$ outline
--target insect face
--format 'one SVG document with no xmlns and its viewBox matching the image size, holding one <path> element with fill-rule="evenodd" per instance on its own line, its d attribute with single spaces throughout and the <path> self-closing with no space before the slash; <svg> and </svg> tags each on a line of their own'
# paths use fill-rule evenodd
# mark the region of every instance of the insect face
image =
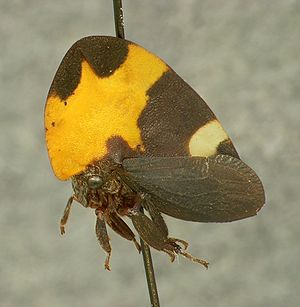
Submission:
<svg viewBox="0 0 300 307">
<path fill-rule="evenodd" d="M 120 189 L 120 184 L 117 178 L 116 178 L 114 170 L 117 166 L 104 160 L 105 161 L 99 161 L 94 163 L 87 168 L 86 171 L 72 177 L 72 185 L 74 193 L 74 198 L 85 207 L 90 207 L 94 208 L 100 206 L 102 202 L 104 202 L 105 195 L 108 193 L 113 194 L 117 193 Z"/>
</svg>

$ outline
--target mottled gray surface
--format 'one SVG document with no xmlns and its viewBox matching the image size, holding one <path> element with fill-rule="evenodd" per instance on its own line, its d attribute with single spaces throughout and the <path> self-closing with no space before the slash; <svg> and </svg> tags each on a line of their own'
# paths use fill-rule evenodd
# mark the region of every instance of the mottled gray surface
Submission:
<svg viewBox="0 0 300 307">
<path fill-rule="evenodd" d="M 300 1 L 284 0 L 225 1 L 209 0 L 160 1 L 124 0 L 127 38 L 139 43 L 160 56 L 203 96 L 217 115 L 232 138 L 241 155 L 260 175 L 264 183 L 267 196 L 267 204 L 257 217 L 229 224 L 196 224 L 167 218 L 171 234 L 191 241 L 191 252 L 211 261 L 211 265 L 208 271 L 181 258 L 174 264 L 170 264 L 167 256 L 153 251 L 162 306 L 259 307 L 299 306 L 300 299 L 299 194 L 299 178 L 300 50 Z M 1 77 L 0 86 L 1 202 L 0 225 L 0 306 L 10 307 L 61 306 L 112 306 L 116 307 L 149 306 L 141 258 L 130 243 L 112 234 L 113 253 L 111 273 L 103 271 L 104 254 L 100 249 L 94 235 L 94 213 L 80 206 L 74 206 L 66 236 L 61 238 L 58 231 L 58 222 L 71 189 L 69 183 L 59 182 L 52 173 L 45 148 L 43 132 L 43 111 L 45 98 L 52 78 L 64 54 L 73 42 L 86 35 L 97 34 L 114 35 L 111 1 L 98 0 L 8 1 L 0 0 L 0 67 Z"/>
</svg>

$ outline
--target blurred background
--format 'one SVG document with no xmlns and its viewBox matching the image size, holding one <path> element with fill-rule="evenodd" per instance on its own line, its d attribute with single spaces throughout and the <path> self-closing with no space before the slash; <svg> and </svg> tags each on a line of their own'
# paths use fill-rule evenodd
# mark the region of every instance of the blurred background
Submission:
<svg viewBox="0 0 300 307">
<path fill-rule="evenodd" d="M 123 0 L 126 37 L 160 56 L 204 98 L 218 117 L 232 139 L 242 158 L 257 171 L 265 186 L 267 203 L 257 217 L 227 224 L 210 224 L 190 223 L 166 217 L 171 235 L 188 240 L 193 254 L 208 260 L 211 264 L 208 271 L 180 257 L 173 265 L 165 254 L 152 252 L 162 306 L 263 307 L 300 306 L 299 286 L 300 282 L 299 205 L 300 188 L 299 159 L 300 126 L 299 121 L 300 72 L 299 53 L 300 1 L 286 0 L 221 1 L 213 0 L 169 0 L 161 1 Z M 73 208 L 65 237 L 60 236 L 58 223 L 71 190 L 70 182 L 59 182 L 52 173 L 45 148 L 43 125 L 43 112 L 46 95 L 59 63 L 68 49 L 76 40 L 89 35 L 115 35 L 111 0 L 55 0 L 49 1 L 27 0 L 0 0 L 0 104 L 0 202 L 0 306 L 10 307 L 61 306 L 112 306 L 117 307 L 150 306 L 142 261 L 132 244 L 111 233 L 113 251 L 111 263 L 112 272 L 106 272 L 103 267 L 105 255 L 97 243 L 94 232 L 95 213 L 76 204 Z"/>
</svg>

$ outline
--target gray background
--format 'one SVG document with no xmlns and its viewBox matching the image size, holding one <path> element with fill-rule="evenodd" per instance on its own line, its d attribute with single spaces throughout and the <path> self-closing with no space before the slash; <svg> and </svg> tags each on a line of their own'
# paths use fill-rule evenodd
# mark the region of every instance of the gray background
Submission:
<svg viewBox="0 0 300 307">
<path fill-rule="evenodd" d="M 243 159 L 258 172 L 266 188 L 267 204 L 257 217 L 229 224 L 198 224 L 167 218 L 171 234 L 191 242 L 191 252 L 210 261 L 211 265 L 208 271 L 181 258 L 171 265 L 167 256 L 157 252 L 153 253 L 162 306 L 274 306 L 299 306 L 300 261 L 299 232 L 299 122 L 300 106 L 299 101 L 300 1 L 284 0 L 225 1 L 208 0 L 160 1 L 124 0 L 125 17 L 127 38 L 140 44 L 160 56 L 181 76 L 198 91 L 214 111 L 233 140 Z M 133 245 L 111 233 L 113 252 L 111 273 L 103 270 L 104 253 L 100 249 L 94 235 L 95 213 L 78 205 L 74 206 L 65 237 L 60 238 L 58 222 L 71 190 L 69 182 L 59 182 L 52 173 L 45 148 L 43 130 L 43 112 L 46 95 L 55 72 L 63 56 L 72 43 L 84 36 L 95 34 L 114 35 L 114 30 L 111 1 L 97 0 L 76 1 L 70 0 L 34 1 L 0 0 L 0 69 L 1 73 L 0 90 L 1 197 L 0 230 L 0 306 L 120 306 L 125 307 L 149 305 L 142 262 Z"/>
</svg>

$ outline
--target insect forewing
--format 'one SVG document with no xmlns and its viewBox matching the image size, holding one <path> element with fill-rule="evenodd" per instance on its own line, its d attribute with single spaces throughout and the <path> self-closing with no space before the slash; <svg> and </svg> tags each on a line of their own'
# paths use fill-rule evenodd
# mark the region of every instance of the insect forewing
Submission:
<svg viewBox="0 0 300 307">
<path fill-rule="evenodd" d="M 227 222 L 241 219 L 256 215 L 265 202 L 264 190 L 261 181 L 252 169 L 239 159 L 225 155 L 218 155 L 210 158 L 194 157 L 152 157 L 125 159 L 123 163 L 124 172 L 122 176 L 127 183 L 136 189 L 145 193 L 146 197 L 150 197 L 159 211 L 176 218 L 190 221 L 207 222 Z"/>
</svg>

